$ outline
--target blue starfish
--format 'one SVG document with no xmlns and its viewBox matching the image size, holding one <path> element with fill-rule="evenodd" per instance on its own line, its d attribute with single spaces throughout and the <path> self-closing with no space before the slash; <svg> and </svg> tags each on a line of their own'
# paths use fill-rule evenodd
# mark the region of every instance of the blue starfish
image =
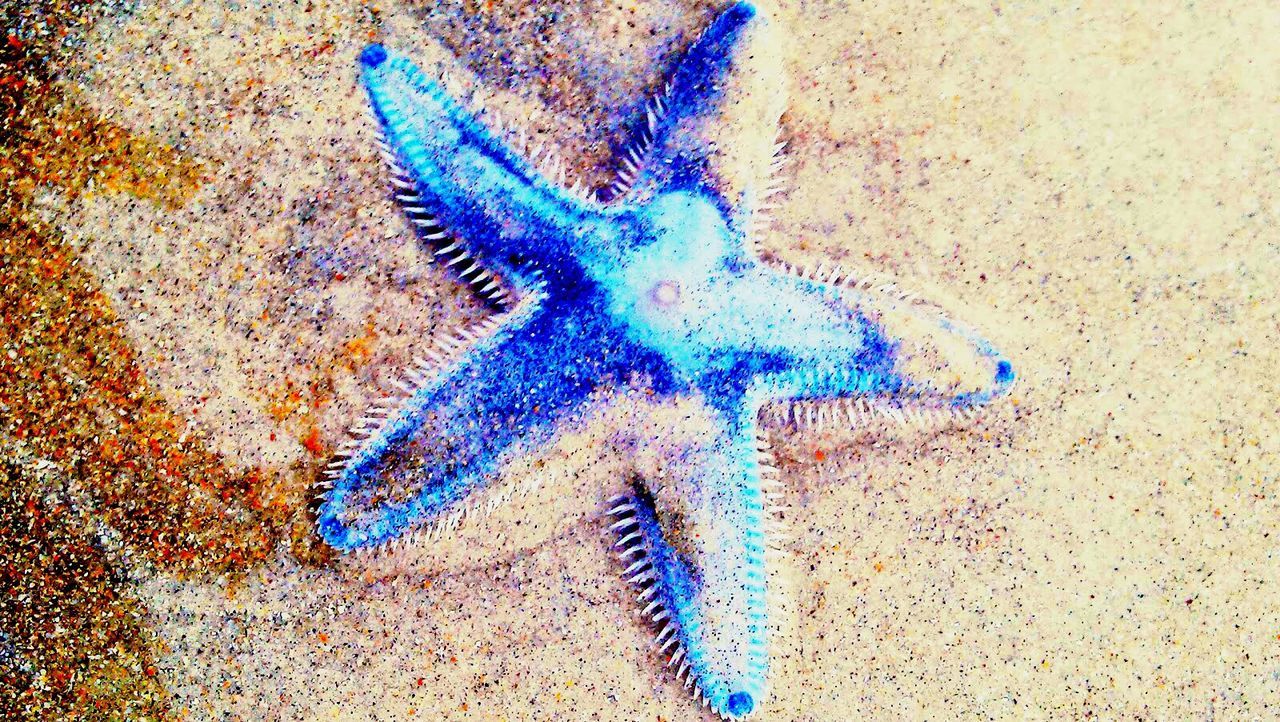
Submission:
<svg viewBox="0 0 1280 722">
<path fill-rule="evenodd" d="M 754 712 L 766 699 L 771 586 L 766 559 L 772 541 L 770 486 L 777 483 L 757 420 L 762 407 L 776 401 L 839 399 L 832 405 L 806 408 L 858 424 L 877 416 L 920 423 L 970 414 L 1011 387 L 1012 369 L 990 346 L 909 295 L 833 273 L 799 273 L 764 260 L 751 241 L 772 190 L 768 179 L 777 166 L 778 95 L 752 87 L 753 77 L 768 69 L 767 20 L 744 2 L 721 14 L 681 60 L 664 95 L 653 103 L 615 188 L 594 197 L 566 190 L 501 141 L 406 59 L 374 44 L 360 54 L 362 81 L 384 136 L 397 196 L 433 252 L 495 307 L 496 315 L 411 369 L 403 394 L 374 407 L 330 468 L 317 528 L 327 544 L 344 551 L 379 547 L 409 531 L 456 522 L 458 509 L 518 451 L 545 441 L 567 419 L 578 418 L 598 388 L 643 386 L 659 399 L 694 399 L 704 409 L 712 432 L 681 459 L 696 471 L 672 483 L 638 478 L 610 510 L 620 555 L 679 679 L 719 716 L 737 719 Z"/>
</svg>

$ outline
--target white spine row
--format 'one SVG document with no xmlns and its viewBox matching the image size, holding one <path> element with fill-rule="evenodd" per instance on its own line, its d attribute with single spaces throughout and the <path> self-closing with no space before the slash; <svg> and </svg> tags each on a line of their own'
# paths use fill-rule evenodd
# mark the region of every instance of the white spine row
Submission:
<svg viewBox="0 0 1280 722">
<path fill-rule="evenodd" d="M 636 599 L 641 608 L 640 615 L 652 625 L 655 633 L 653 645 L 667 659 L 666 668 L 675 668 L 675 679 L 691 692 L 695 701 L 701 701 L 705 707 L 710 703 L 699 684 L 687 657 L 687 650 L 679 638 L 677 621 L 659 595 L 657 572 L 652 565 L 650 547 L 639 525 L 634 499 L 624 493 L 609 500 L 608 516 L 614 519 L 607 529 L 613 538 L 613 549 L 623 568 L 623 577 L 637 589 Z M 722 711 L 717 710 L 721 717 L 726 717 Z"/>
<path fill-rule="evenodd" d="M 610 187 L 610 192 L 613 198 L 620 197 L 629 191 L 640 177 L 647 164 L 648 156 L 657 139 L 658 126 L 668 111 L 671 85 L 668 81 L 661 93 L 651 99 L 646 107 L 644 127 L 638 137 L 626 146 L 615 179 Z"/>
<path fill-rule="evenodd" d="M 462 242 L 449 234 L 435 215 L 428 210 L 409 174 L 380 132 L 376 144 L 390 170 L 394 196 L 419 234 L 434 244 L 433 259 L 448 267 L 480 297 L 501 307 L 509 306 L 511 301 L 507 291 L 495 275 L 470 256 Z"/>
<path fill-rule="evenodd" d="M 831 429 L 859 429 L 887 421 L 902 427 L 912 427 L 923 430 L 939 428 L 958 420 L 962 421 L 976 418 L 981 411 L 976 407 L 928 406 L 897 402 L 886 398 L 843 397 L 829 400 L 799 400 L 774 405 L 768 412 L 771 421 L 780 424 L 789 424 L 797 428 L 822 432 Z"/>
<path fill-rule="evenodd" d="M 503 482 L 499 487 L 484 492 L 480 498 L 470 497 L 462 501 L 454 508 L 439 517 L 376 547 L 355 549 L 354 555 L 359 564 L 363 566 L 382 557 L 394 558 L 405 563 L 413 563 L 413 550 L 427 550 L 435 543 L 455 534 L 469 523 L 474 524 L 492 514 L 495 510 L 519 496 L 525 497 L 541 488 L 544 478 L 535 474 L 523 479 L 514 479 Z"/>
</svg>

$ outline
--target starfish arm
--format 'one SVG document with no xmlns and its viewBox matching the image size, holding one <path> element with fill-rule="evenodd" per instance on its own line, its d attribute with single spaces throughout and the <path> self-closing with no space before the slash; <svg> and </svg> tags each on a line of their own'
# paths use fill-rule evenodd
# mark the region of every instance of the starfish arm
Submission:
<svg viewBox="0 0 1280 722">
<path fill-rule="evenodd" d="M 331 465 L 331 485 L 319 510 L 318 530 L 328 544 L 342 550 L 375 547 L 453 511 L 473 491 L 489 483 L 513 448 L 532 446 L 550 436 L 557 421 L 579 409 L 611 369 L 608 354 L 589 355 L 585 350 L 597 343 L 596 328 L 567 318 L 566 310 L 549 301 L 540 304 L 527 300 L 513 309 L 501 326 L 433 374 L 412 378 L 403 398 L 382 407 L 386 419 L 373 412 L 347 451 Z"/>
<path fill-rule="evenodd" d="M 703 444 L 678 460 L 679 471 L 663 480 L 636 480 L 632 493 L 618 499 L 611 511 L 619 540 L 616 546 L 647 614 L 655 621 L 660 648 L 671 656 L 668 665 L 721 716 L 736 719 L 744 717 L 760 706 L 767 694 L 769 659 L 769 606 L 766 534 L 770 516 L 762 483 L 757 417 L 759 405 L 753 394 L 731 393 L 730 398 L 713 400 L 710 434 Z"/>
<path fill-rule="evenodd" d="M 616 190 L 631 189 L 626 199 L 644 202 L 660 192 L 678 190 L 701 192 L 717 200 L 725 213 L 736 217 L 764 206 L 778 150 L 776 124 L 785 107 L 785 75 L 778 55 L 782 40 L 767 17 L 748 2 L 738 2 L 722 13 L 688 49 L 673 73 L 667 92 L 655 101 L 655 108 Z"/>
<path fill-rule="evenodd" d="M 821 279 L 761 270 L 738 292 L 749 298 L 768 288 L 770 303 L 749 306 L 736 343 L 763 350 L 774 363 L 765 373 L 771 396 L 785 398 L 879 397 L 898 405 L 913 404 L 921 414 L 932 410 L 969 411 L 1007 393 L 1015 379 L 1011 364 L 989 342 L 947 317 L 939 308 L 892 288 L 828 276 Z"/>
<path fill-rule="evenodd" d="M 713 266 L 688 253 L 654 261 L 649 266 L 676 280 L 688 293 L 666 307 L 638 304 L 631 313 L 643 319 L 647 342 L 664 351 L 676 365 L 708 378 L 761 378 L 772 398 L 872 397 L 898 404 L 923 402 L 920 412 L 966 411 L 1006 393 L 1014 380 L 1012 366 L 989 343 L 947 318 L 939 309 L 885 285 L 879 286 L 834 275 L 802 276 L 754 261 L 714 272 L 697 270 Z"/>
<path fill-rule="evenodd" d="M 444 251 L 452 265 L 473 256 L 482 267 L 530 284 L 536 268 L 543 272 L 573 261 L 573 239 L 604 219 L 605 211 L 550 182 L 459 106 L 438 83 L 426 77 L 410 60 L 373 44 L 360 54 L 361 80 L 385 138 L 389 159 L 399 175 L 397 195 L 415 222 L 428 228 L 429 238 L 447 239 Z"/>
</svg>

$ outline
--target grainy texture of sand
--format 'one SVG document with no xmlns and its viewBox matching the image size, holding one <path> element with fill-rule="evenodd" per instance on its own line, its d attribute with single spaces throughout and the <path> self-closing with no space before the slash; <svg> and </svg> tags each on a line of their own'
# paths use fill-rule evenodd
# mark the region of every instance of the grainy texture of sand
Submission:
<svg viewBox="0 0 1280 722">
<path fill-rule="evenodd" d="M 1154 7 L 1150 3 L 785 3 L 772 10 L 793 41 L 776 54 L 792 81 L 783 127 L 795 177 L 763 246 L 788 262 L 837 262 L 945 298 L 1010 356 L 1021 378 L 1015 397 L 983 423 L 922 438 L 910 433 L 777 435 L 794 527 L 791 631 L 779 641 L 772 697 L 758 720 L 1167 719 L 1264 720 L 1280 717 L 1280 10 L 1265 1 Z M 430 549 L 403 550 L 383 559 L 331 559 L 310 539 L 304 498 L 318 466 L 360 410 L 427 339 L 484 313 L 422 253 L 386 193 L 354 69 L 356 52 L 374 38 L 448 73 L 450 89 L 479 92 L 530 128 L 593 185 L 608 180 L 609 157 L 681 51 L 717 8 L 703 3 L 142 3 L 77 30 L 82 39 L 50 91 L 85 117 L 177 154 L 173 162 L 202 169 L 168 197 L 132 175 L 8 181 L 22 196 L 22 219 L 60 241 L 93 288 L 181 442 L 155 432 L 151 455 L 197 438 L 223 468 L 182 499 L 213 507 L 170 535 L 131 526 L 129 506 L 68 464 L 5 476 L 61 500 L 140 612 L 142 659 L 124 678 L 157 679 L 172 717 L 227 719 L 679 720 L 697 716 L 686 695 L 665 676 L 612 559 L 598 519 L 624 462 L 603 431 L 680 433 L 678 409 L 636 411 L 635 399 L 602 400 L 600 414 L 534 453 L 508 480 L 546 480 L 532 493 Z M 0 664 L 50 679 L 12 635 L 0 637 Z M 1 430 L 12 463 L 41 469 L 26 434 Z M 244 541 L 211 555 L 181 541 L 206 532 Z M 40 351 L 5 340 L 10 365 L 31 369 Z M 36 422 L 34 434 L 60 434 L 58 417 Z M 34 527 L 20 519 L 4 529 L 19 540 Z M 136 683 L 103 694 L 140 696 Z M 252 505 L 226 489 L 252 488 Z"/>
</svg>

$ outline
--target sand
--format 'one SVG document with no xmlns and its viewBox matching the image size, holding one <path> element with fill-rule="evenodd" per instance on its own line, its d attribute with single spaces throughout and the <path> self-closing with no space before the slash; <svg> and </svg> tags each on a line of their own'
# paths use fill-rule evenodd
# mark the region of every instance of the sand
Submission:
<svg viewBox="0 0 1280 722">
<path fill-rule="evenodd" d="M 792 86 L 783 126 L 794 179 L 762 245 L 784 261 L 840 263 L 946 299 L 1011 358 L 1021 378 L 1015 395 L 985 422 L 935 435 L 774 432 L 788 489 L 794 623 L 777 645 L 772 697 L 757 720 L 1142 719 L 1270 720 L 1280 716 L 1280 650 L 1279 309 L 1280 131 L 1280 12 L 1266 2 L 1151 7 L 1149 3 L 977 4 L 792 2 L 772 11 L 793 42 L 776 50 Z M 419 343 L 484 315 L 419 249 L 386 194 L 353 58 L 374 37 L 449 75 L 448 87 L 522 119 L 590 184 L 608 179 L 610 153 L 679 52 L 715 12 L 703 3 L 643 3 L 237 3 L 206 0 L 109 13 L 83 32 L 83 48 L 60 74 L 60 92 L 98 117 L 170 147 L 207 170 L 200 184 L 174 208 L 112 188 L 33 189 L 32 214 L 64 237 L 107 298 L 152 388 L 231 469 L 264 469 L 266 494 L 286 498 L 291 525 L 261 560 L 226 572 L 182 573 L 105 544 L 142 608 L 157 674 L 174 715 L 195 720 L 670 720 L 699 718 L 688 698 L 665 674 L 609 553 L 600 518 L 624 471 L 600 431 L 628 423 L 608 409 L 504 477 L 516 484 L 540 467 L 541 487 L 434 546 L 379 559 L 309 557 L 304 499 L 316 466 Z M 610 399 L 600 407 L 636 407 L 634 399 Z"/>
</svg>

